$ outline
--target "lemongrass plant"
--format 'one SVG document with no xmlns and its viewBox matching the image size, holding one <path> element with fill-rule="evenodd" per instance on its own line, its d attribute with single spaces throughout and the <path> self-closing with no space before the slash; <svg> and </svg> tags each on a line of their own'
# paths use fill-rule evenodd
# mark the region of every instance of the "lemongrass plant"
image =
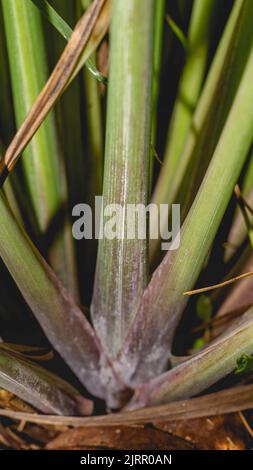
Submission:
<svg viewBox="0 0 253 470">
<path fill-rule="evenodd" d="M 26 0 L 1 0 L 1 14 L 7 47 L 2 41 L 0 59 L 2 108 L 0 106 L 1 144 L 0 255 L 7 270 L 1 269 L 1 283 L 10 282 L 8 271 L 14 281 L 10 288 L 14 299 L 18 289 L 37 321 L 34 338 L 22 332 L 16 332 L 19 344 L 9 344 L 13 303 L 10 298 L 3 298 L 0 311 L 0 326 L 4 325 L 3 341 L 0 345 L 0 386 L 22 398 L 44 413 L 67 414 L 91 414 L 96 399 L 102 399 L 107 407 L 131 409 L 188 398 L 202 392 L 235 370 L 238 359 L 244 354 L 253 355 L 253 321 L 251 301 L 244 314 L 201 350 L 189 355 L 189 345 L 193 345 L 194 335 L 188 330 L 186 344 L 177 329 L 184 315 L 195 315 L 187 305 L 188 295 L 203 278 L 220 282 L 233 268 L 237 271 L 243 251 L 239 246 L 235 264 L 218 261 L 221 269 L 213 271 L 221 247 L 234 219 L 226 214 L 237 213 L 233 198 L 234 187 L 243 176 L 245 197 L 251 192 L 252 157 L 250 153 L 253 135 L 253 57 L 253 0 L 236 0 L 224 11 L 220 1 L 194 0 L 191 11 L 181 2 L 177 12 L 165 0 L 77 0 L 69 5 L 68 1 Z M 160 250 L 161 238 L 153 239 L 155 219 L 146 216 L 142 221 L 145 237 L 136 232 L 136 219 L 128 231 L 128 206 L 146 206 L 151 202 L 170 205 L 166 217 L 161 215 L 160 226 L 168 228 L 172 204 L 181 204 L 182 227 L 167 253 Z M 112 213 L 101 212 L 98 222 L 98 251 L 92 242 L 93 228 L 88 233 L 83 214 L 88 206 L 96 207 L 94 198 L 103 193 L 103 207 L 110 207 Z M 60 371 L 56 364 L 46 363 L 42 351 L 49 345 L 66 362 Z M 110 236 L 100 236 L 107 218 L 113 215 Z M 74 227 L 80 227 L 78 242 L 70 236 L 71 215 Z M 214 302 L 213 311 L 222 310 L 231 297 L 222 304 L 222 295 Z M 176 34 L 167 42 L 166 17 Z M 172 64 L 180 47 L 182 57 L 174 71 Z M 21 316 L 25 305 L 17 300 L 15 307 Z M 237 297 L 246 296 L 245 289 L 237 289 Z M 78 379 L 73 387 L 70 369 Z M 10 142 L 10 130 L 16 127 L 17 131 Z M 184 353 L 181 358 L 174 355 L 177 349 Z M 43 363 L 39 366 L 36 361 L 41 354 Z M 216 38 L 217 23 L 222 34 Z M 91 305 L 81 306 L 84 298 Z M 29 327 L 30 317 L 24 320 Z"/>
</svg>

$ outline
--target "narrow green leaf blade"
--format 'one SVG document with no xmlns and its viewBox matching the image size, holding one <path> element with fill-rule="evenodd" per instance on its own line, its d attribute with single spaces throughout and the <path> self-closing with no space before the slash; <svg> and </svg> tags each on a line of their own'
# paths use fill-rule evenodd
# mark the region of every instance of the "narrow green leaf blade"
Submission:
<svg viewBox="0 0 253 470">
<path fill-rule="evenodd" d="M 32 0 L 33 2 L 39 9 L 45 17 L 67 41 L 69 41 L 73 31 L 68 24 L 46 0 Z M 106 78 L 97 70 L 95 66 L 88 58 L 85 63 L 85 64 L 90 73 L 99 81 L 106 84 Z"/>
<path fill-rule="evenodd" d="M 129 408 L 141 407 L 150 405 L 166 403 L 177 400 L 189 398 L 201 392 L 219 380 L 227 375 L 235 369 L 237 360 L 242 354 L 253 354 L 253 309 L 251 308 L 245 315 L 222 336 L 206 347 L 203 351 L 199 352 L 182 364 L 154 379 L 149 383 L 141 385 L 137 390 Z"/>
</svg>

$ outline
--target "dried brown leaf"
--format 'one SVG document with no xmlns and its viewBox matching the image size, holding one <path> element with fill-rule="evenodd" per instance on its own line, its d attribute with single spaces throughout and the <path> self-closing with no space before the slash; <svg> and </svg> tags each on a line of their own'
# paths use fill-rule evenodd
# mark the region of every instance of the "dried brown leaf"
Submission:
<svg viewBox="0 0 253 470">
<path fill-rule="evenodd" d="M 154 423 L 154 426 L 175 436 L 180 437 L 193 445 L 199 449 L 204 450 L 245 450 L 244 435 L 244 431 L 238 415 L 235 414 L 231 415 L 225 415 L 213 417 L 203 418 L 192 420 L 187 420 L 165 423 Z"/>
<path fill-rule="evenodd" d="M 179 437 L 173 436 L 151 427 L 147 428 L 140 426 L 136 427 L 124 426 L 111 427 L 101 426 L 95 426 L 88 428 L 79 428 L 68 431 L 60 435 L 54 440 L 47 444 L 46 449 L 51 450 L 67 450 L 90 449 L 110 449 L 139 450 L 191 450 L 192 446 Z"/>
<path fill-rule="evenodd" d="M 27 413 L 35 413 L 35 411 L 32 407 L 22 400 L 15 395 L 8 391 L 3 389 L 0 389 L 0 408 Z"/>
</svg>

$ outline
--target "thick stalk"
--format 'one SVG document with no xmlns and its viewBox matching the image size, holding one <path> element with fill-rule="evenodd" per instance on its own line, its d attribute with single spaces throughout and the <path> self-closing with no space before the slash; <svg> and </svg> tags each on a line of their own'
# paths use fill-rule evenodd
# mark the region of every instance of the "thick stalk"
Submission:
<svg viewBox="0 0 253 470">
<path fill-rule="evenodd" d="M 129 324 L 137 308 L 147 282 L 147 255 L 146 240 L 126 239 L 127 217 L 126 219 L 127 204 L 147 204 L 148 175 L 150 140 L 151 88 L 152 64 L 152 31 L 154 0 L 128 0 L 113 0 L 111 37 L 110 64 L 106 134 L 105 167 L 103 196 L 105 208 L 108 204 L 119 204 L 122 208 L 122 216 L 118 229 L 119 239 L 100 239 L 92 307 L 92 316 L 97 332 L 111 354 L 115 354 L 121 344 Z"/>
</svg>

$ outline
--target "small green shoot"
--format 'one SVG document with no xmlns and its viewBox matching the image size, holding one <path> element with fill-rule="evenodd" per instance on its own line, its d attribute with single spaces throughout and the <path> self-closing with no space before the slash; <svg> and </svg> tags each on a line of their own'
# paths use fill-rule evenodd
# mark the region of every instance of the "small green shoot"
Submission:
<svg viewBox="0 0 253 470">
<path fill-rule="evenodd" d="M 237 363 L 237 367 L 235 371 L 235 374 L 243 374 L 251 372 L 253 372 L 253 357 L 246 354 L 242 354 L 237 360 L 236 363 Z"/>
</svg>

